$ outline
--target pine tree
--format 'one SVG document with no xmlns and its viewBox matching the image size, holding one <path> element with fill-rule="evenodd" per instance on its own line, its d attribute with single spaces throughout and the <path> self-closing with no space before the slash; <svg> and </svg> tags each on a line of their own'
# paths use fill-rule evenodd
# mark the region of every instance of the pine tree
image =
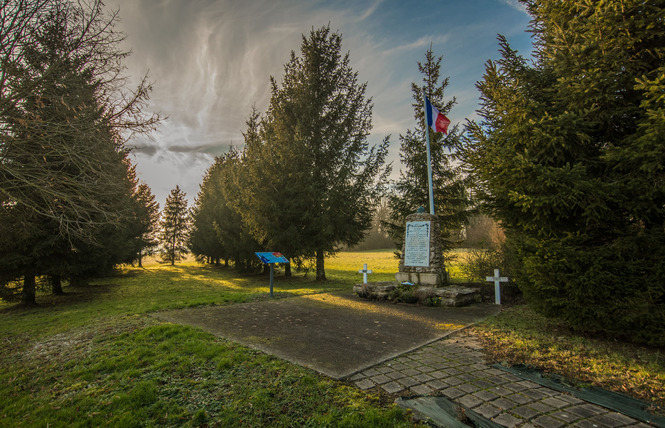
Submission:
<svg viewBox="0 0 665 428">
<path fill-rule="evenodd" d="M 31 45 L 23 46 L 24 59 L 18 70 L 10 67 L 14 79 L 5 94 L 19 91 L 28 84 L 33 91 L 19 103 L 9 106 L 2 117 L 6 139 L 0 147 L 0 191 L 6 195 L 7 203 L 0 208 L 0 222 L 3 230 L 0 236 L 0 252 L 3 256 L 0 269 L 24 277 L 23 304 L 35 304 L 34 276 L 46 274 L 52 275 L 55 293 L 59 293 L 58 278 L 72 275 L 72 271 L 93 270 L 89 264 L 94 262 L 97 270 L 119 262 L 124 258 L 123 248 L 111 244 L 113 238 L 127 238 L 125 225 L 128 191 L 126 153 L 122 149 L 100 102 L 99 94 L 103 85 L 95 73 L 97 64 L 84 53 L 72 47 L 76 40 L 71 32 L 72 20 L 82 19 L 65 6 L 56 9 L 45 16 L 41 26 L 32 33 Z M 103 254 L 92 260 L 90 248 L 103 249 Z"/>
<path fill-rule="evenodd" d="M 247 167 L 243 160 L 242 155 L 235 150 L 231 150 L 226 156 L 224 160 L 225 165 L 217 179 L 219 188 L 221 192 L 221 197 L 224 202 L 222 206 L 223 210 L 215 226 L 218 240 L 230 253 L 237 270 L 248 271 L 256 269 L 261 265 L 255 255 L 255 251 L 260 251 L 262 247 L 251 234 L 247 226 L 243 221 L 243 214 L 248 209 L 241 203 L 242 191 L 247 185 Z"/>
<path fill-rule="evenodd" d="M 188 252 L 187 245 L 190 219 L 186 195 L 177 185 L 170 193 L 166 200 L 164 208 L 161 214 L 161 220 L 160 224 L 161 228 L 160 240 L 162 244 L 163 252 L 163 259 L 174 265 L 176 260 L 180 260 L 182 256 Z"/>
<path fill-rule="evenodd" d="M 100 0 L 79 3 L 60 1 L 27 0 L 0 2 L 3 26 L 0 41 L 0 174 L 0 270 L 4 276 L 25 278 L 21 301 L 26 304 L 35 304 L 35 275 L 52 275 L 55 292 L 60 292 L 57 278 L 106 269 L 127 257 L 122 242 L 129 237 L 127 225 L 129 200 L 128 164 L 122 143 L 125 131 L 144 131 L 156 124 L 157 116 L 146 118 L 140 113 L 150 88 L 143 81 L 130 96 L 124 91 L 122 59 L 127 55 L 117 49 L 123 35 L 114 30 L 115 16 L 105 14 Z"/>
<path fill-rule="evenodd" d="M 442 56 L 436 57 L 431 49 L 426 50 L 424 63 L 418 62 L 418 70 L 423 76 L 422 84 L 412 83 L 414 117 L 417 124 L 416 128 L 407 130 L 406 135 L 400 135 L 400 159 L 404 167 L 389 197 L 390 219 L 383 223 L 398 247 L 401 250 L 406 216 L 415 212 L 420 207 L 429 207 L 429 196 L 423 89 L 430 100 L 443 114 L 449 114 L 456 103 L 455 97 L 447 101 L 443 98 L 445 90 L 449 83 L 449 77 L 440 81 Z M 430 144 L 432 167 L 434 202 L 435 212 L 439 219 L 443 248 L 450 249 L 454 243 L 450 240 L 452 232 L 460 230 L 468 219 L 469 200 L 460 168 L 456 165 L 454 151 L 459 144 L 460 133 L 456 125 L 446 135 L 430 131 Z"/>
<path fill-rule="evenodd" d="M 188 245 L 190 250 L 197 258 L 201 262 L 207 259 L 218 264 L 221 258 L 229 259 L 229 255 L 221 244 L 217 236 L 215 228 L 215 224 L 219 219 L 224 201 L 220 200 L 221 192 L 217 185 L 219 176 L 223 163 L 222 157 L 216 157 L 214 163 L 209 167 L 204 176 L 192 210 L 192 223 L 190 232 Z"/>
<path fill-rule="evenodd" d="M 370 227 L 380 192 L 380 185 L 386 174 L 383 166 L 387 150 L 388 140 L 377 147 L 368 147 L 367 138 L 371 125 L 371 100 L 365 98 L 366 84 L 357 83 L 357 74 L 350 66 L 349 54 L 341 55 L 341 36 L 325 27 L 311 32 L 307 38 L 303 35 L 300 57 L 293 51 L 280 86 L 271 78 L 272 94 L 269 109 L 261 125 L 261 149 L 247 153 L 247 164 L 252 174 L 251 191 L 256 193 L 245 199 L 248 203 L 247 209 L 256 220 L 248 220 L 258 241 L 271 243 L 291 258 L 316 259 L 316 279 L 325 279 L 324 257 L 335 252 L 343 244 L 352 245 L 360 241 Z"/>
<path fill-rule="evenodd" d="M 237 198 L 231 202 L 237 207 L 246 207 L 238 210 L 244 224 L 260 249 L 267 251 L 279 251 L 287 257 L 291 263 L 285 265 L 285 276 L 291 276 L 291 265 L 303 266 L 303 259 L 313 256 L 302 244 L 302 236 L 299 231 L 300 218 L 308 202 L 304 199 L 298 199 L 294 185 L 306 179 L 302 177 L 297 177 L 290 171 L 282 171 L 282 163 L 274 162 L 272 152 L 267 151 L 266 142 L 268 137 L 264 128 L 265 124 L 254 106 L 246 122 L 247 128 L 243 134 L 245 145 L 241 159 L 243 167 L 238 169 L 234 176 L 237 184 L 244 183 L 244 186 L 237 186 Z M 295 205 L 301 201 L 301 206 Z M 294 170 L 299 169 L 294 165 Z M 283 211 L 279 210 L 288 207 Z"/>
<path fill-rule="evenodd" d="M 251 270 L 258 264 L 254 252 L 260 250 L 260 247 L 248 232 L 241 215 L 244 210 L 239 198 L 239 188 L 245 183 L 241 176 L 244 168 L 242 164 L 240 154 L 234 150 L 230 152 L 215 159 L 215 163 L 210 167 L 205 176 L 197 200 L 193 216 L 193 225 L 190 241 L 190 247 L 193 253 L 203 257 L 209 257 L 218 263 L 219 259 L 232 260 L 237 270 L 244 271 Z"/>
<path fill-rule="evenodd" d="M 464 152 L 465 162 L 472 168 L 485 202 L 504 227 L 523 264 L 517 279 L 526 297 L 539 311 L 565 319 L 575 328 L 592 332 L 603 332 L 633 340 L 662 345 L 665 341 L 665 287 L 661 278 L 665 268 L 665 190 L 662 167 L 664 159 L 662 83 L 665 78 L 663 63 L 665 53 L 662 2 L 629 0 L 620 2 L 529 2 L 529 10 L 534 18 L 531 30 L 535 37 L 533 66 L 511 48 L 505 38 L 500 38 L 502 59 L 487 64 L 484 79 L 478 85 L 482 95 L 481 123 L 471 124 Z"/>
<path fill-rule="evenodd" d="M 133 201 L 135 205 L 133 232 L 135 248 L 133 252 L 132 261 L 138 261 L 138 266 L 141 267 L 143 257 L 153 254 L 154 250 L 159 243 L 158 237 L 159 227 L 159 205 L 156 201 L 155 197 L 148 185 L 144 183 L 140 183 L 133 194 Z"/>
<path fill-rule="evenodd" d="M 90 160 L 95 157 L 96 144 L 82 143 L 112 134 L 113 140 L 119 147 L 127 133 L 149 131 L 158 122 L 158 116 L 145 117 L 142 112 L 151 87 L 143 81 L 130 95 L 125 91 L 122 60 L 128 55 L 117 49 L 124 36 L 115 29 L 116 15 L 106 15 L 101 0 L 80 3 L 64 1 L 25 0 L 20 2 L 6 1 L 0 4 L 3 27 L 0 39 L 0 60 L 2 67 L 0 78 L 0 128 L 2 139 L 0 147 L 0 194 L 13 204 L 20 205 L 42 217 L 53 219 L 58 225 L 58 234 L 76 237 L 89 233 L 92 218 L 111 224 L 118 219 L 115 213 L 101 211 L 95 200 L 105 189 L 98 186 L 99 181 L 111 183 L 104 175 L 105 170 Z M 67 173 L 55 174 L 51 173 L 64 164 L 86 174 L 72 177 Z M 44 167 L 44 159 L 49 159 L 49 167 Z"/>
</svg>

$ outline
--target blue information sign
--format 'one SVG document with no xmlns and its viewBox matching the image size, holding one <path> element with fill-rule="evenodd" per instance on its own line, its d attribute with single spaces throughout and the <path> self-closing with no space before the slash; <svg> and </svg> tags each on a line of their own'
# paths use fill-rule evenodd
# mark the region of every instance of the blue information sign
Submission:
<svg viewBox="0 0 665 428">
<path fill-rule="evenodd" d="M 270 267 L 270 297 L 273 297 L 274 268 L 274 263 L 291 263 L 279 252 L 255 252 L 256 256 L 265 264 L 268 264 Z"/>
<path fill-rule="evenodd" d="M 285 263 L 290 263 L 288 259 L 287 259 L 279 252 L 254 252 L 257 256 L 264 264 Z"/>
</svg>

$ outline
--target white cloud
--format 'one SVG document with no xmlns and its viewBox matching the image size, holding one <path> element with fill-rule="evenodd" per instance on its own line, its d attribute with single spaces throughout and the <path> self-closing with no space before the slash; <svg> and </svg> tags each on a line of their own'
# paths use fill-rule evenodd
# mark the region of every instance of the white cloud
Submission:
<svg viewBox="0 0 665 428">
<path fill-rule="evenodd" d="M 491 27 L 471 13 L 468 22 L 459 22 L 452 18 L 444 23 L 425 21 L 431 17 L 399 0 L 312 2 L 297 0 L 257 0 L 240 2 L 229 0 L 109 0 L 110 8 L 120 5 L 121 29 L 127 33 L 127 47 L 134 51 L 126 63 L 135 81 L 149 69 L 154 85 L 150 108 L 168 116 L 152 140 L 140 139 L 134 142 L 139 174 L 153 189 L 159 200 L 163 201 L 171 188 L 178 184 L 192 197 L 196 194 L 200 178 L 212 161 L 212 153 L 217 153 L 230 144 L 240 145 L 246 119 L 253 104 L 261 113 L 266 110 L 270 98 L 269 76 L 274 76 L 279 82 L 292 49 L 298 53 L 302 34 L 330 23 L 331 29 L 343 33 L 343 51 L 350 51 L 352 67 L 359 72 L 359 82 L 368 82 L 367 96 L 374 98 L 373 143 L 392 133 L 393 149 L 390 156 L 396 158 L 399 134 L 414 126 L 410 83 L 421 78 L 416 66 L 431 43 L 436 54 L 444 54 L 444 76 L 451 75 L 451 91 L 447 96 L 458 95 L 460 121 L 475 110 L 473 79 L 480 78 L 487 55 L 477 53 L 485 44 L 496 51 L 494 38 L 497 32 L 504 32 L 501 19 L 489 16 Z M 460 9 L 474 7 L 462 1 L 442 8 L 438 0 L 431 2 L 429 11 L 443 9 L 449 14 L 453 5 Z M 512 0 L 501 1 L 523 12 L 525 7 Z"/>
<path fill-rule="evenodd" d="M 527 8 L 524 4 L 517 0 L 500 0 L 500 2 L 509 6 L 514 9 L 524 13 L 528 15 L 528 11 Z"/>
<path fill-rule="evenodd" d="M 373 14 L 381 4 L 384 0 L 377 0 L 360 16 L 359 16 L 357 20 L 359 21 L 363 21 L 365 20 Z"/>
</svg>

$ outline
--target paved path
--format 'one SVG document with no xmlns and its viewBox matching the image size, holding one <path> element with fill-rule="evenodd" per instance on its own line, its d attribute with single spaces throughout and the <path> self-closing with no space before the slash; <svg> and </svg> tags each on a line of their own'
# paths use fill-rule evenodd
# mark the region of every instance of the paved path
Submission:
<svg viewBox="0 0 665 428">
<path fill-rule="evenodd" d="M 523 379 L 487 365 L 483 359 L 482 349 L 478 341 L 469 330 L 465 330 L 360 372 L 348 378 L 356 387 L 366 390 L 378 387 L 391 394 L 430 396 L 443 396 L 472 410 L 478 414 L 500 425 L 507 427 L 538 427 L 555 428 L 570 426 L 583 428 L 620 427 L 650 427 L 650 425 L 621 414 Z"/>
<path fill-rule="evenodd" d="M 339 379 L 429 343 L 498 312 L 496 305 L 476 305 L 460 308 L 427 307 L 410 305 L 398 305 L 363 300 L 349 293 L 323 293 L 298 297 L 224 306 L 211 306 L 152 313 L 154 317 L 167 321 L 198 326 L 210 332 L 315 370 L 328 376 Z"/>
</svg>

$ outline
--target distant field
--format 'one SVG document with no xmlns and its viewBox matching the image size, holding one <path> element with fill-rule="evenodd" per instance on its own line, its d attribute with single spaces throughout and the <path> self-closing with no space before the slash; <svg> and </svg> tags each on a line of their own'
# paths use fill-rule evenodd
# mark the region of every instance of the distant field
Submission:
<svg viewBox="0 0 665 428">
<path fill-rule="evenodd" d="M 351 252 L 344 252 L 340 253 L 326 261 L 326 272 L 328 272 L 336 278 L 345 278 L 357 282 L 361 282 L 362 276 L 356 272 L 361 269 L 366 262 L 369 268 L 374 272 L 369 275 L 368 281 L 389 281 L 395 279 L 395 274 L 398 270 L 399 264 L 399 259 L 395 257 L 395 249 L 386 249 L 384 250 L 378 250 Z M 451 281 L 456 282 L 466 282 L 467 278 L 461 273 L 460 266 L 468 250 L 462 249 L 450 251 L 446 260 L 446 268 L 451 276 Z"/>
<path fill-rule="evenodd" d="M 374 272 L 368 275 L 368 281 L 389 281 L 395 279 L 395 274 L 398 270 L 399 261 L 394 254 L 394 250 L 386 250 L 381 250 L 350 252 L 342 252 L 326 260 L 326 275 L 330 277 L 342 279 L 353 282 L 362 282 L 362 274 L 357 272 L 363 268 L 363 264 L 367 264 L 369 269 Z"/>
</svg>

